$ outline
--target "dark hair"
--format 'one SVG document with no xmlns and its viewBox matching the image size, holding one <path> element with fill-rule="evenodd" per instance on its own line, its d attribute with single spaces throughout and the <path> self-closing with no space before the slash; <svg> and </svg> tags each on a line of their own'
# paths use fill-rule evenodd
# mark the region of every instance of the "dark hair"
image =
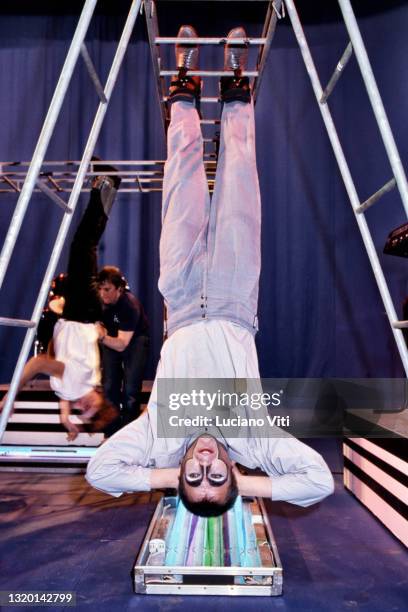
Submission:
<svg viewBox="0 0 408 612">
<path fill-rule="evenodd" d="M 120 269 L 114 266 L 104 266 L 99 272 L 97 276 L 97 283 L 101 284 L 105 282 L 109 282 L 113 284 L 117 288 L 126 288 L 127 282 Z"/>
<path fill-rule="evenodd" d="M 49 293 L 49 297 L 52 298 L 57 296 L 60 297 L 66 297 L 67 293 L 68 285 L 68 274 L 64 273 L 61 273 L 53 279 L 51 285 Z"/>
<path fill-rule="evenodd" d="M 118 419 L 119 415 L 119 411 L 116 406 L 105 397 L 103 393 L 100 393 L 101 397 L 101 404 L 96 414 L 91 418 L 89 423 L 84 424 L 84 430 L 89 433 L 94 432 L 100 432 L 105 431 L 106 427 Z"/>
<path fill-rule="evenodd" d="M 205 500 L 194 502 L 189 499 L 186 489 L 186 484 L 183 477 L 183 470 L 181 470 L 178 491 L 180 497 L 186 509 L 196 515 L 203 517 L 216 517 L 223 514 L 232 508 L 238 495 L 238 488 L 235 476 L 231 471 L 231 480 L 224 502 L 218 502 Z"/>
</svg>

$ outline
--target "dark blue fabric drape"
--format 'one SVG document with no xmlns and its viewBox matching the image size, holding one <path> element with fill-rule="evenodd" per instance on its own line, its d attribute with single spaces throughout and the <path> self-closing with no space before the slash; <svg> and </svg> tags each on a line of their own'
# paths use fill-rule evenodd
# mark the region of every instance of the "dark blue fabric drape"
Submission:
<svg viewBox="0 0 408 612">
<path fill-rule="evenodd" d="M 281 24 L 275 37 L 256 110 L 258 162 L 263 203 L 263 262 L 260 299 L 260 332 L 257 339 L 262 376 L 332 376 L 401 376 L 402 368 L 364 248 L 297 45 L 289 25 Z M 0 160 L 30 160 L 77 21 L 77 16 L 0 16 Z M 96 149 L 99 157 L 112 159 L 165 159 L 165 147 L 144 24 L 140 18 L 121 72 Z M 121 194 L 113 211 L 100 251 L 100 262 L 119 265 L 146 308 L 151 323 L 153 349 L 146 376 L 153 377 L 162 341 L 162 305 L 157 288 L 160 223 L 160 195 Z M 351 61 L 330 102 L 361 201 L 391 178 L 391 172 L 355 61 Z M 407 54 L 408 6 L 361 20 L 362 31 L 403 162 L 408 160 L 408 130 L 405 118 L 408 93 Z M 42 195 L 33 196 L 1 295 L 1 315 L 29 318 L 62 213 Z M 79 64 L 46 158 L 47 160 L 80 159 L 98 100 L 84 67 Z M 407 293 L 407 261 L 381 254 L 387 233 L 406 219 L 396 190 L 369 211 L 367 217 L 397 308 Z M 308 26 L 307 33 L 323 84 L 327 81 L 348 40 L 342 24 Z M 87 44 L 101 78 L 105 80 L 123 22 L 124 16 L 97 16 L 92 22 Z M 9 381 L 22 337 L 20 330 L 0 328 L 0 383 Z M 0 194 L 0 241 L 4 238 L 17 196 Z M 198 29 L 204 34 L 221 34 L 211 20 Z M 86 202 L 86 195 L 82 195 L 74 221 L 75 226 Z M 67 246 L 60 261 L 59 272 L 66 268 Z M 259 24 L 251 23 L 249 29 L 256 30 Z"/>
</svg>

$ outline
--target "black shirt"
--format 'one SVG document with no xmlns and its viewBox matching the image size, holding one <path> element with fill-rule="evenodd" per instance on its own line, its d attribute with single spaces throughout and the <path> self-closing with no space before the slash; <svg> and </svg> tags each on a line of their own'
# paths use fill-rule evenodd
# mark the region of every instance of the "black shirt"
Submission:
<svg viewBox="0 0 408 612">
<path fill-rule="evenodd" d="M 106 328 L 109 336 L 114 337 L 118 336 L 118 331 L 133 331 L 135 336 L 147 336 L 149 333 L 149 323 L 141 303 L 130 291 L 124 291 L 115 304 L 105 305 L 103 308 L 102 321 Z"/>
</svg>

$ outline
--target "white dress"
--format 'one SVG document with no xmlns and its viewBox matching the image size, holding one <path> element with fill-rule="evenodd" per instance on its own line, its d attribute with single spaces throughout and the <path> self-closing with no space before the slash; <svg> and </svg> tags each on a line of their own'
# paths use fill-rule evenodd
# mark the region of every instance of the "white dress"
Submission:
<svg viewBox="0 0 408 612">
<path fill-rule="evenodd" d="M 55 377 L 50 377 L 50 386 L 61 399 L 72 401 L 81 398 L 101 383 L 100 358 L 98 344 L 98 334 L 94 323 L 83 323 L 61 319 L 55 325 L 53 337 L 55 356 L 57 360 L 63 362 L 65 367 L 62 379 Z"/>
</svg>

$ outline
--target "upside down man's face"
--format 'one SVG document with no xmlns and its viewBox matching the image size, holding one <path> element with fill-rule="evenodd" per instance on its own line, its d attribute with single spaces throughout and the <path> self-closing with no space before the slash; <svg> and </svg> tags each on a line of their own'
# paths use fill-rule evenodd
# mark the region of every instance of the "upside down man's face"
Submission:
<svg viewBox="0 0 408 612">
<path fill-rule="evenodd" d="M 232 463 L 224 446 L 213 437 L 207 434 L 205 434 L 196 439 L 186 452 L 181 465 L 180 478 L 183 478 L 185 490 L 190 501 L 195 502 L 207 501 L 223 503 L 228 493 L 231 482 Z"/>
</svg>

